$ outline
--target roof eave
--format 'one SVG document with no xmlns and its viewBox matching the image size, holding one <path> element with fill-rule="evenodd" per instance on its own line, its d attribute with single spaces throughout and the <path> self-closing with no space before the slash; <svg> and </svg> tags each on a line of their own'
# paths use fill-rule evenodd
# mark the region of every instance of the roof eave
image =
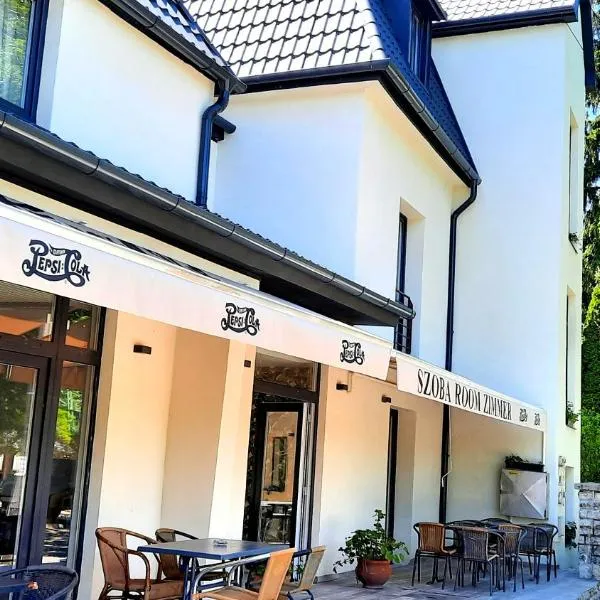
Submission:
<svg viewBox="0 0 600 600">
<path fill-rule="evenodd" d="M 135 0 L 98 0 L 116 14 L 169 51 L 192 66 L 217 83 L 226 82 L 232 92 L 242 93 L 245 89 L 245 84 L 227 67 L 223 66 L 197 48 L 191 43 L 163 22 L 159 18 L 146 8 L 142 6 Z"/>
<path fill-rule="evenodd" d="M 271 90 L 372 80 L 379 80 L 395 102 L 421 132 L 461 180 L 468 186 L 481 181 L 479 175 L 467 159 L 445 133 L 443 129 L 419 99 L 409 83 L 389 59 L 369 62 L 309 69 L 298 71 L 243 77 L 248 93 Z"/>
<path fill-rule="evenodd" d="M 519 13 L 496 15 L 485 17 L 433 23 L 432 32 L 433 37 L 446 37 L 458 35 L 463 35 L 542 25 L 573 22 L 577 21 L 578 2 L 572 6 L 536 10 Z"/>
<path fill-rule="evenodd" d="M 411 308 L 368 289 L 306 259 L 295 253 L 177 195 L 139 177 L 32 124 L 0 111 L 0 167 L 3 177 L 68 204 L 131 228 L 243 272 L 259 276 L 266 285 L 283 288 L 290 294 L 297 292 L 299 302 L 326 307 L 327 311 L 310 306 L 306 307 L 343 321 L 337 314 L 346 314 L 345 320 L 353 324 L 395 326 L 400 318 L 413 318 L 415 313 Z"/>
</svg>

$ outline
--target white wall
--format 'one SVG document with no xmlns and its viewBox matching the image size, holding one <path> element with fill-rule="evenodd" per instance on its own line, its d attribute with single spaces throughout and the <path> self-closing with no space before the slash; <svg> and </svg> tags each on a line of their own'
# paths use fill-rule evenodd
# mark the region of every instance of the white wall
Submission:
<svg viewBox="0 0 600 600">
<path fill-rule="evenodd" d="M 522 427 L 497 421 L 488 417 L 479 415 L 462 410 L 452 409 L 451 414 L 452 430 L 451 471 L 448 477 L 448 520 L 469 519 L 479 519 L 502 516 L 499 509 L 499 494 L 500 472 L 503 467 L 505 457 L 511 454 L 515 454 L 527 460 L 536 461 L 543 460 L 543 441 L 541 433 Z"/>
<path fill-rule="evenodd" d="M 483 180 L 475 205 L 464 214 L 459 225 L 455 329 L 454 369 L 480 383 L 546 408 L 549 416 L 545 461 L 550 475 L 549 520 L 558 523 L 558 455 L 566 456 L 573 467 L 579 463 L 578 433 L 564 427 L 565 385 L 565 324 L 567 287 L 572 289 L 580 303 L 581 287 L 581 257 L 568 242 L 568 145 L 570 112 L 581 125 L 584 119 L 583 57 L 573 24 L 538 27 L 434 40 L 434 56 Z M 574 366 L 579 365 L 580 327 L 574 327 Z M 579 377 L 574 380 L 574 396 L 579 397 Z M 583 155 L 580 135 L 579 156 Z M 577 185 L 581 195 L 581 178 Z"/>
<path fill-rule="evenodd" d="M 455 197 L 467 198 L 466 188 L 391 100 L 378 83 L 369 82 L 259 93 L 233 97 L 228 113 L 239 129 L 220 144 L 217 162 L 215 196 L 211 208 L 233 220 L 238 221 L 311 259 L 388 297 L 395 297 L 399 213 L 401 206 L 420 233 L 411 237 L 407 260 L 424 268 L 417 271 L 411 267 L 407 279 L 407 293 L 416 292 L 418 319 L 415 352 L 438 364 L 443 360 L 443 336 L 446 295 L 448 234 L 450 209 Z M 379 335 L 390 335 L 390 331 L 378 330 Z"/>
<path fill-rule="evenodd" d="M 418 521 L 436 521 L 438 513 L 442 406 L 438 403 L 399 392 L 394 384 L 355 375 L 351 376 L 351 387 L 349 392 L 336 390 L 336 382 L 348 382 L 348 372 L 328 368 L 323 370 L 320 395 L 315 496 L 315 512 L 313 524 L 313 544 L 324 544 L 328 548 L 321 569 L 322 574 L 331 574 L 333 562 L 341 557 L 337 551 L 346 537 L 355 529 L 372 525 L 374 509 L 379 508 L 385 511 L 386 497 L 390 406 L 401 408 L 399 423 L 399 448 L 412 452 L 414 459 L 413 465 L 406 461 L 399 464 L 397 486 L 399 497 L 406 501 L 396 506 L 397 533 L 413 551 L 416 546 L 411 524 Z M 380 402 L 383 394 L 392 398 L 392 405 Z M 410 488 L 409 497 L 402 493 Z"/>
<path fill-rule="evenodd" d="M 38 123 L 56 134 L 112 162 L 193 200 L 195 196 L 196 176 L 201 113 L 213 100 L 213 83 L 128 24 L 96 0 L 52 0 L 49 15 L 49 47 L 44 59 Z"/>
<path fill-rule="evenodd" d="M 97 596 L 103 582 L 99 556 L 95 547 L 94 528 L 105 526 L 122 527 L 151 536 L 160 523 L 163 488 L 163 477 L 176 331 L 175 327 L 126 314 L 108 310 L 98 396 L 98 406 L 91 472 L 91 484 L 89 492 L 80 593 L 82 598 Z M 133 354 L 133 346 L 136 342 L 153 347 L 151 355 Z"/>
</svg>

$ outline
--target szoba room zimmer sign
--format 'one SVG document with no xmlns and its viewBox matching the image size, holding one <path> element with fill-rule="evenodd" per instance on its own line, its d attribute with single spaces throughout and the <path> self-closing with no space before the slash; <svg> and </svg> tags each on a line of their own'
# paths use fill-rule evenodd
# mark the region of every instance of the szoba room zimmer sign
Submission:
<svg viewBox="0 0 600 600">
<path fill-rule="evenodd" d="M 502 421 L 542 431 L 545 427 L 545 412 L 539 408 L 481 386 L 467 379 L 430 364 L 402 355 L 396 355 L 397 373 L 397 386 L 399 390 L 443 403 L 453 407 L 490 417 Z"/>
</svg>

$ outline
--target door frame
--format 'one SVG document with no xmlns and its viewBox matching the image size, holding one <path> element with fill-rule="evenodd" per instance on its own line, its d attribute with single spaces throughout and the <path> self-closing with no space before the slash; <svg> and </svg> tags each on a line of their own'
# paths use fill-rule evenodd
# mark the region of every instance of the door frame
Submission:
<svg viewBox="0 0 600 600">
<path fill-rule="evenodd" d="M 40 519 L 35 510 L 38 494 L 38 489 L 41 472 L 40 465 L 44 447 L 44 438 L 43 434 L 48 391 L 49 359 L 44 357 L 29 355 L 0 349 L 0 363 L 34 369 L 38 372 L 33 402 L 28 441 L 29 449 L 27 458 L 23 496 L 23 502 L 15 551 L 17 559 L 14 568 L 22 568 L 31 563 L 35 552 L 34 548 L 36 524 Z"/>
<path fill-rule="evenodd" d="M 302 425 L 304 413 L 304 407 L 301 402 L 293 401 L 285 401 L 286 399 L 279 396 L 274 396 L 277 400 L 270 402 L 260 402 L 257 408 L 256 454 L 253 469 L 260 468 L 260 473 L 255 473 L 252 500 L 253 509 L 251 513 L 250 524 L 250 529 L 254 537 L 258 539 L 263 486 L 265 450 L 265 440 L 267 416 L 269 412 L 296 412 L 296 429 L 297 433 L 295 441 L 296 446 L 294 464 L 294 486 L 292 502 L 292 518 L 290 530 L 290 546 L 294 545 L 296 536 L 299 483 L 302 436 Z M 252 393 L 265 393 L 256 390 Z"/>
<path fill-rule="evenodd" d="M 391 407 L 389 415 L 389 426 L 388 449 L 386 499 L 386 532 L 389 537 L 394 537 L 395 521 L 396 488 L 397 470 L 398 442 L 399 410 Z"/>
<path fill-rule="evenodd" d="M 22 361 L 44 362 L 44 397 L 38 402 L 40 413 L 34 432 L 32 424 L 30 457 L 34 449 L 38 471 L 34 473 L 35 485 L 26 480 L 24 507 L 28 515 L 28 526 L 19 540 L 17 567 L 41 563 L 43 556 L 47 508 L 51 482 L 54 439 L 63 365 L 65 361 L 80 363 L 94 368 L 94 379 L 88 403 L 88 419 L 85 433 L 86 449 L 81 458 L 84 462 L 80 486 L 82 490 L 81 501 L 77 517 L 77 530 L 72 528 L 70 534 L 77 537 L 67 565 L 80 570 L 82 561 L 83 543 L 87 513 L 89 487 L 96 418 L 98 387 L 103 346 L 106 309 L 92 304 L 97 311 L 96 349 L 80 348 L 66 345 L 67 326 L 70 298 L 52 294 L 54 300 L 53 313 L 53 334 L 50 340 L 31 339 L 0 332 L 0 357 L 17 357 Z M 21 552 L 21 538 L 27 542 Z"/>
</svg>

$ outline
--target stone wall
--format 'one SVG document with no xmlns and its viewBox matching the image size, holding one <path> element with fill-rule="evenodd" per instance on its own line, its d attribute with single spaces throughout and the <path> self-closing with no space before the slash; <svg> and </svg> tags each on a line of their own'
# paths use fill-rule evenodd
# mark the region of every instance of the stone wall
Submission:
<svg viewBox="0 0 600 600">
<path fill-rule="evenodd" d="M 579 502 L 580 506 L 578 539 L 579 563 L 579 578 L 600 580 L 600 483 L 582 483 L 575 486 L 579 491 Z"/>
</svg>

